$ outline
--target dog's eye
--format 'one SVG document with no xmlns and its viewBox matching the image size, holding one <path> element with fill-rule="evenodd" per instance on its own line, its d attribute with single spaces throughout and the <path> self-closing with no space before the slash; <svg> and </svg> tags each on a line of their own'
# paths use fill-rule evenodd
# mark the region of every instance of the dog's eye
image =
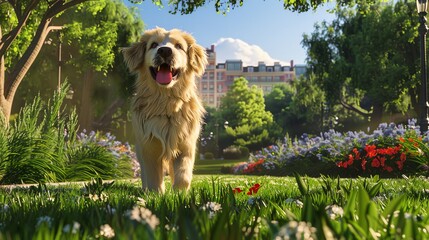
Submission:
<svg viewBox="0 0 429 240">
<path fill-rule="evenodd" d="M 153 42 L 150 47 L 152 49 L 157 47 L 158 45 L 158 43 L 154 42 Z"/>
<path fill-rule="evenodd" d="M 175 47 L 180 50 L 183 50 L 183 48 L 181 44 L 176 44 Z"/>
</svg>

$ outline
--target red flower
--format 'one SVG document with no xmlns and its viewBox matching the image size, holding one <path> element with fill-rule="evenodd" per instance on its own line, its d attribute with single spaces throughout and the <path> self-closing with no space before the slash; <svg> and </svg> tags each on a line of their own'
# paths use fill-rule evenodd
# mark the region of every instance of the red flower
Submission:
<svg viewBox="0 0 429 240">
<path fill-rule="evenodd" d="M 402 170 L 403 168 L 403 161 L 396 161 L 396 163 L 398 167 L 399 170 Z"/>
<path fill-rule="evenodd" d="M 362 170 L 364 170 L 365 172 L 366 168 L 366 163 L 367 163 L 366 159 L 362 159 L 361 164 Z"/>
<path fill-rule="evenodd" d="M 385 165 L 386 157 L 380 157 L 378 158 L 380 162 L 380 164 L 383 168 Z"/>
<path fill-rule="evenodd" d="M 375 157 L 377 155 L 376 146 L 374 145 L 366 145 L 365 148 L 366 153 L 367 151 L 367 156 L 370 158 Z"/>
<path fill-rule="evenodd" d="M 261 184 L 258 183 L 254 184 L 251 188 L 250 186 L 248 193 L 247 191 L 247 195 L 252 195 L 257 193 L 260 187 L 260 185 Z"/>
<path fill-rule="evenodd" d="M 358 148 L 355 148 L 352 150 L 355 155 L 355 159 L 358 160 L 360 159 L 360 152 L 356 149 Z"/>
<path fill-rule="evenodd" d="M 348 165 L 347 161 L 343 162 L 341 161 L 337 163 L 337 166 L 340 167 L 347 168 L 348 166 Z"/>
<path fill-rule="evenodd" d="M 385 166 L 387 167 L 383 168 L 389 172 L 392 172 L 393 170 L 393 168 L 389 166 Z"/>
<path fill-rule="evenodd" d="M 376 158 L 372 160 L 374 161 L 371 162 L 371 166 L 377 168 L 375 167 L 380 167 L 380 161 Z"/>
<path fill-rule="evenodd" d="M 244 190 L 242 190 L 238 187 L 234 188 L 233 191 L 234 195 L 236 193 L 240 193 Z"/>
<path fill-rule="evenodd" d="M 406 154 L 405 153 L 401 153 L 400 160 L 400 161 L 404 162 L 406 159 Z"/>
<path fill-rule="evenodd" d="M 352 155 L 353 154 L 349 154 L 349 158 L 347 162 L 348 165 L 352 165 L 354 160 L 354 159 Z"/>
</svg>

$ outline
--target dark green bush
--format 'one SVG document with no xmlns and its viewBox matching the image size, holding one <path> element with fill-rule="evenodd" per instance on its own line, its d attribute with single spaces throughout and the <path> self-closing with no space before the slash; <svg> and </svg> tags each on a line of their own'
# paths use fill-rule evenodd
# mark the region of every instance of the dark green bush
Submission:
<svg viewBox="0 0 429 240">
<path fill-rule="evenodd" d="M 0 184 L 47 182 L 64 180 L 64 168 L 66 159 L 64 153 L 67 144 L 63 129 L 68 129 L 68 133 L 71 135 L 75 134 L 76 130 L 77 117 L 75 113 L 66 114 L 61 110 L 61 106 L 68 88 L 66 84 L 60 93 L 55 93 L 52 101 L 44 103 L 38 95 L 32 103 L 24 106 L 19 113 L 16 119 L 10 123 L 8 127 L 4 123 L 0 129 L 0 147 L 2 152 L 0 155 Z"/>
<path fill-rule="evenodd" d="M 120 173 L 117 167 L 117 158 L 110 153 L 107 149 L 101 146 L 94 144 L 90 144 L 88 145 L 84 145 L 74 148 L 70 150 L 69 158 L 69 162 L 67 164 L 66 175 L 66 179 L 76 181 L 89 180 L 95 176 L 97 176 L 103 179 L 110 179 L 117 178 Z"/>
<path fill-rule="evenodd" d="M 215 159 L 214 158 L 214 154 L 211 152 L 208 152 L 204 153 L 204 159 L 209 160 Z"/>
<path fill-rule="evenodd" d="M 70 113 L 66 113 L 61 107 L 69 86 L 65 84 L 60 93 L 55 93 L 52 101 L 43 102 L 38 95 L 31 104 L 26 104 L 21 110 L 16 119 L 7 126 L 0 110 L 0 184 L 55 182 L 69 180 L 87 180 L 98 177 L 106 179 L 132 177 L 133 173 L 131 165 L 131 152 L 129 146 L 118 143 L 112 135 L 106 134 L 107 141 L 85 141 L 77 137 L 77 116 L 74 110 Z"/>
<path fill-rule="evenodd" d="M 239 147 L 239 149 L 241 153 L 241 158 L 247 158 L 251 155 L 250 154 L 249 148 L 245 147 Z"/>
</svg>

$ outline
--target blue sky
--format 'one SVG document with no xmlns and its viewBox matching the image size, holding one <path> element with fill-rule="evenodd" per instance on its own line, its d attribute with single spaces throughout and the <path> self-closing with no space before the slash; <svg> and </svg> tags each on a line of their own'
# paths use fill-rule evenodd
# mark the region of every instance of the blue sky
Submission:
<svg viewBox="0 0 429 240">
<path fill-rule="evenodd" d="M 200 45 L 207 47 L 217 42 L 219 43 L 219 39 L 229 39 L 228 44 L 234 44 L 241 43 L 241 46 L 247 48 L 240 52 L 250 52 L 254 53 L 262 49 L 272 58 L 284 62 L 288 62 L 293 59 L 295 64 L 301 64 L 305 63 L 306 53 L 301 44 L 303 32 L 309 34 L 313 31 L 314 23 L 326 20 L 331 21 L 335 16 L 325 10 L 331 8 L 327 6 L 321 7 L 315 12 L 311 11 L 306 13 L 294 13 L 283 9 L 282 2 L 278 1 L 247 0 L 242 7 L 235 8 L 225 15 L 216 13 L 213 2 L 210 2 L 189 15 L 173 15 L 168 13 L 169 6 L 165 6 L 161 10 L 149 0 L 147 0 L 141 4 L 133 5 L 138 7 L 146 28 L 149 29 L 159 26 L 167 29 L 178 28 L 190 33 L 195 37 Z M 231 48 L 235 48 L 237 45 L 229 46 L 228 51 L 221 51 L 225 44 L 219 46 L 218 59 L 240 58 L 240 53 L 235 54 L 232 58 L 229 54 Z M 258 58 L 258 54 L 251 57 Z"/>
</svg>

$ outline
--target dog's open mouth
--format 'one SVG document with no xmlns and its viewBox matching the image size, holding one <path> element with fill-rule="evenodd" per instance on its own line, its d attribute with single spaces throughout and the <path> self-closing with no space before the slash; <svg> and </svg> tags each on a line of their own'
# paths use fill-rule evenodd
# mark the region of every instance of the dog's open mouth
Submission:
<svg viewBox="0 0 429 240">
<path fill-rule="evenodd" d="M 178 70 L 173 68 L 169 65 L 165 63 L 164 63 L 156 67 L 150 67 L 150 71 L 153 78 L 155 80 L 160 84 L 163 85 L 168 85 L 171 81 L 176 80 L 179 73 L 179 71 Z"/>
</svg>

